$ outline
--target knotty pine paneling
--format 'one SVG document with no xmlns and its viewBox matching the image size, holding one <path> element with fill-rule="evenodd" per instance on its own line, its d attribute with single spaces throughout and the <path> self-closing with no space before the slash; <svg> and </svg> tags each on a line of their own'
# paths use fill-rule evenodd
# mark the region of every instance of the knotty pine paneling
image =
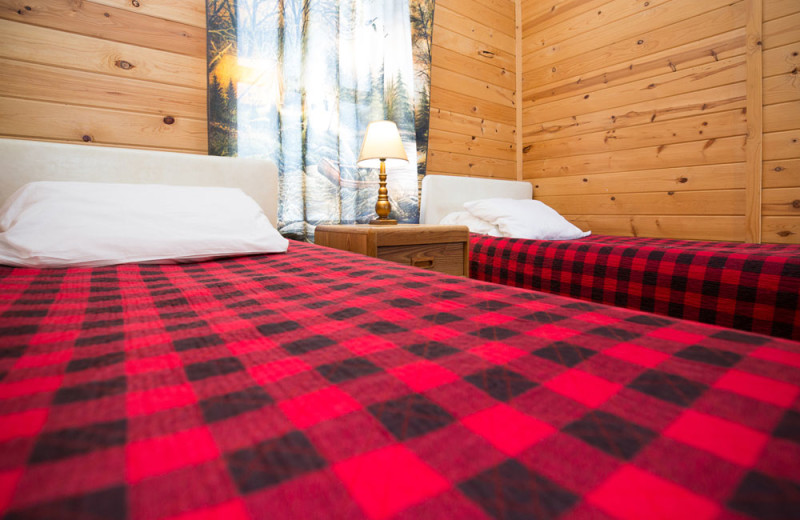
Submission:
<svg viewBox="0 0 800 520">
<path fill-rule="evenodd" d="M 18 138 L 178 151 L 192 153 L 207 153 L 205 0 L 138 0 L 134 2 L 119 0 L 0 0 L 0 136 Z"/>
<path fill-rule="evenodd" d="M 685 0 L 673 0 L 661 7 L 674 8 L 675 3 L 686 3 L 695 6 L 687 12 L 676 10 L 663 19 L 657 16 L 632 16 L 607 26 L 601 25 L 589 31 L 569 38 L 560 45 L 553 45 L 523 57 L 523 81 L 533 77 L 534 83 L 526 82 L 525 91 L 531 86 L 557 84 L 561 82 L 573 82 L 588 76 L 595 81 L 613 67 L 622 68 L 622 72 L 615 73 L 626 78 L 643 68 L 631 61 L 646 57 L 657 59 L 660 52 L 729 32 L 743 25 L 744 17 L 743 0 L 739 0 L 728 7 L 729 1 L 692 2 Z M 667 73 L 678 67 L 681 63 L 669 59 L 659 61 Z M 658 7 L 645 7 L 643 2 L 640 6 L 643 15 L 658 11 Z M 685 56 L 676 52 L 675 59 L 686 60 Z M 679 17 L 685 17 L 680 23 L 668 23 Z M 688 26 L 686 30 L 679 30 L 682 24 Z M 711 11 L 710 6 L 721 6 Z M 708 58 L 715 59 L 709 51 Z M 688 13 L 702 13 L 692 16 Z"/>
<path fill-rule="evenodd" d="M 794 0 L 653 0 L 649 2 L 593 0 L 522 1 L 522 123 L 523 178 L 534 184 L 534 197 L 554 207 L 577 225 L 596 233 L 742 241 L 748 238 L 746 223 L 761 221 L 764 242 L 800 242 L 800 82 L 796 81 L 800 50 L 800 5 Z M 763 76 L 753 79 L 748 54 L 747 21 L 755 2 L 763 2 L 763 23 L 750 31 L 764 41 L 761 47 Z M 763 118 L 757 134 L 764 163 L 748 152 L 748 124 Z M 763 89 L 763 110 L 749 98 L 754 80 Z M 746 219 L 747 192 L 760 200 L 760 210 Z M 758 118 L 748 117 L 747 106 L 758 106 Z M 756 184 L 747 180 L 762 173 Z"/>
<path fill-rule="evenodd" d="M 698 240 L 708 240 L 741 241 L 742 231 L 745 224 L 744 216 L 693 216 L 689 219 L 682 215 L 670 215 L 653 218 L 648 215 L 565 215 L 563 216 L 582 229 L 604 229 L 603 234 L 622 236 L 637 236 L 661 238 L 672 238 L 679 237 L 683 239 Z"/>
<path fill-rule="evenodd" d="M 194 26 L 181 21 L 167 20 L 154 16 L 148 17 L 146 25 L 131 2 L 108 2 L 109 6 L 96 2 L 85 2 L 78 8 L 74 8 L 79 2 L 69 1 L 35 0 L 16 1 L 10 0 L 0 0 L 0 17 L 12 21 L 23 21 L 28 24 L 71 32 L 80 27 L 80 34 L 93 37 L 193 56 L 202 56 L 205 52 L 205 24 Z M 109 10 L 116 3 L 117 7 L 130 6 L 132 10 L 117 9 Z"/>
<path fill-rule="evenodd" d="M 15 98 L 0 97 L 0 135 L 36 136 L 46 140 L 68 141 L 83 135 L 91 136 L 91 142 L 107 144 L 125 144 L 140 148 L 167 147 L 183 151 L 198 151 L 203 147 L 207 126 L 205 121 L 186 118 L 174 118 L 173 124 L 165 124 L 161 118 L 146 114 L 105 109 Z"/>
<path fill-rule="evenodd" d="M 764 83 L 763 110 L 763 151 L 761 212 L 762 240 L 766 242 L 800 243 L 800 73 L 800 2 L 788 2 L 777 0 L 764 2 L 763 64 Z"/>
<path fill-rule="evenodd" d="M 749 85 L 747 24 L 748 2 L 763 1 L 761 62 L 763 99 L 759 190 L 762 241 L 800 243 L 800 83 L 797 72 L 800 52 L 800 4 L 795 0 L 548 0 L 437 0 L 433 39 L 429 173 L 527 179 L 534 185 L 534 196 L 554 206 L 573 222 L 596 233 L 721 240 L 745 240 L 745 192 L 752 189 L 752 158 L 747 153 Z M 136 0 L 0 0 L 0 135 L 20 138 L 206 153 L 205 0 Z"/>
<path fill-rule="evenodd" d="M 537 178 L 532 181 L 534 190 L 539 198 L 555 195 L 594 195 L 598 193 L 644 193 L 656 191 L 661 192 L 694 191 L 699 190 L 744 189 L 745 162 L 736 163 L 690 166 L 671 168 L 605 173 L 583 176 L 545 177 Z M 781 180 L 788 178 L 775 175 L 773 186 L 782 186 Z"/>
<path fill-rule="evenodd" d="M 514 0 L 437 0 L 435 9 L 432 54 L 431 93 L 431 119 L 428 152 L 427 173 L 517 179 L 517 89 L 516 85 L 517 37 L 515 5 Z"/>
</svg>

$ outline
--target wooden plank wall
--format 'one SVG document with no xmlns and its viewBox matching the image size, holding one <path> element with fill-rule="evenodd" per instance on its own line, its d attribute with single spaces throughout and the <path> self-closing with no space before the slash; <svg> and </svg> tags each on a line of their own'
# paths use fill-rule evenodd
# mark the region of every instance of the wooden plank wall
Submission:
<svg viewBox="0 0 800 520">
<path fill-rule="evenodd" d="M 437 174 L 505 178 L 517 179 L 517 160 L 516 67 L 517 51 L 515 0 L 436 0 L 433 37 L 431 85 L 431 116 L 427 173 Z"/>
<path fill-rule="evenodd" d="M 199 153 L 207 153 L 205 0 L 0 0 L 0 136 Z"/>
<path fill-rule="evenodd" d="M 763 168 L 761 205 L 762 209 L 762 240 L 766 242 L 800 243 L 800 72 L 800 0 L 764 0 L 763 17 Z"/>
<path fill-rule="evenodd" d="M 578 226 L 603 234 L 745 241 L 756 237 L 748 233 L 746 217 L 751 217 L 758 229 L 760 197 L 764 242 L 800 242 L 800 124 L 798 67 L 800 4 L 797 0 L 765 0 L 762 24 L 754 25 L 752 45 L 759 46 L 758 28 L 764 37 L 754 59 L 747 56 L 747 16 L 755 0 L 651 0 L 647 2 L 628 0 L 522 0 L 522 104 L 523 177 L 533 183 L 536 197 L 559 211 Z M 758 107 L 761 101 L 747 94 L 763 84 L 763 150 L 759 149 L 760 127 L 747 143 L 748 127 L 748 105 Z M 763 53 L 763 77 L 748 78 L 748 71 L 759 70 L 753 60 Z M 763 151 L 763 179 L 748 178 L 748 168 L 757 175 L 762 169 L 757 153 Z M 755 211 L 745 212 L 747 198 L 754 200 Z"/>
<path fill-rule="evenodd" d="M 747 217 L 760 226 L 761 239 L 768 242 L 800 242 L 800 37 L 800 3 L 796 0 L 548 0 L 436 0 L 430 119 L 429 173 L 531 180 L 536 195 L 580 226 L 598 233 L 707 239 L 747 240 Z M 206 153 L 205 0 L 0 0 L 0 136 Z M 748 74 L 755 70 L 752 56 L 760 56 L 762 106 L 759 147 L 748 141 L 747 107 L 759 106 L 748 88 Z M 751 2 L 763 2 L 762 24 L 748 25 Z M 758 154 L 763 155 L 762 179 L 748 178 Z"/>
</svg>

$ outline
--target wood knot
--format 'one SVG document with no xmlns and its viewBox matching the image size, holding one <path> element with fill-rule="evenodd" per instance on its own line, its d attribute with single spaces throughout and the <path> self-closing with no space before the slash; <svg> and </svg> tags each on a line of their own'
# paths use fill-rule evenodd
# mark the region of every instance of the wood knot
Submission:
<svg viewBox="0 0 800 520">
<path fill-rule="evenodd" d="M 641 40 L 641 39 L 637 41 L 638 46 L 639 45 L 642 45 L 644 42 L 644 40 Z"/>
<path fill-rule="evenodd" d="M 611 201 L 615 201 L 616 199 L 615 195 L 614 197 L 613 195 L 610 199 Z"/>
<path fill-rule="evenodd" d="M 776 233 L 781 237 L 788 237 L 794 234 L 792 231 L 787 230 L 783 230 Z"/>
<path fill-rule="evenodd" d="M 800 209 L 800 200 L 794 200 L 792 203 L 793 208 L 798 209 Z"/>
<path fill-rule="evenodd" d="M 532 145 L 528 145 L 524 147 L 523 148 L 523 153 L 528 153 L 532 149 Z"/>
<path fill-rule="evenodd" d="M 140 8 L 140 4 L 139 0 L 132 0 L 131 3 L 131 5 L 138 8 L 139 6 Z"/>
<path fill-rule="evenodd" d="M 92 141 L 92 137 L 89 135 L 83 135 L 82 138 L 83 141 L 86 142 L 90 142 Z"/>
<path fill-rule="evenodd" d="M 479 54 L 484 57 L 489 58 L 491 59 L 495 57 L 495 53 L 491 51 L 486 50 L 483 50 L 479 51 Z"/>
<path fill-rule="evenodd" d="M 780 172 L 784 171 L 784 168 L 782 166 L 778 166 L 774 168 L 775 173 L 776 172 Z"/>
<path fill-rule="evenodd" d="M 114 62 L 116 66 L 124 70 L 130 70 L 134 68 L 135 66 L 129 62 L 124 60 L 118 60 Z"/>
<path fill-rule="evenodd" d="M 175 123 L 175 121 L 174 117 L 170 116 L 166 116 L 163 118 L 163 122 L 168 125 L 171 125 Z"/>
<path fill-rule="evenodd" d="M 688 178 L 684 177 L 679 177 L 678 180 L 678 182 L 683 184 L 688 182 Z"/>
<path fill-rule="evenodd" d="M 588 179 L 587 178 L 583 178 L 582 181 L 584 182 L 588 182 Z"/>
<path fill-rule="evenodd" d="M 675 192 L 674 191 L 670 191 L 666 193 L 670 196 L 674 195 Z"/>
</svg>

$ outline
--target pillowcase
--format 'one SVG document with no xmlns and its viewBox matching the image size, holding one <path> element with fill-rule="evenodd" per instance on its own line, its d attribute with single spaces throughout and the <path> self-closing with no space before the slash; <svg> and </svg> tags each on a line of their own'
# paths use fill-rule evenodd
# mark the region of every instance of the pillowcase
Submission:
<svg viewBox="0 0 800 520">
<path fill-rule="evenodd" d="M 557 212 L 540 201 L 527 199 L 494 198 L 468 202 L 464 204 L 465 209 L 474 216 L 497 226 L 503 237 L 549 240 L 565 240 L 585 237 L 592 233 L 584 232 L 566 220 Z"/>
<path fill-rule="evenodd" d="M 277 232 L 256 202 L 239 189 L 229 188 L 49 181 L 29 183 L 13 194 L 0 210 L 0 263 L 15 266 L 43 267 L 98 266 L 128 263 L 195 261 L 220 256 L 284 252 L 288 250 L 288 241 Z"/>
<path fill-rule="evenodd" d="M 502 236 L 496 225 L 492 224 L 474 216 L 470 213 L 466 211 L 460 211 L 447 214 L 440 222 L 441 225 L 463 225 L 468 227 L 470 232 L 488 235 L 498 237 Z"/>
</svg>

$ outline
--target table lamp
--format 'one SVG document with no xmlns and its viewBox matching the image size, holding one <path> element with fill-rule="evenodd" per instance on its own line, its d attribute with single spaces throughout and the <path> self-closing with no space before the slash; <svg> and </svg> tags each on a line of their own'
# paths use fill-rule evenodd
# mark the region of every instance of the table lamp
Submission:
<svg viewBox="0 0 800 520">
<path fill-rule="evenodd" d="M 385 162 L 387 158 L 404 160 L 408 161 L 396 124 L 391 121 L 375 121 L 368 124 L 358 159 L 358 165 L 362 167 L 374 167 L 374 160 L 379 158 L 380 164 L 378 199 L 375 208 L 378 218 L 369 222 L 374 225 L 392 225 L 397 224 L 396 220 L 388 218 L 391 210 L 386 183 L 386 169 Z"/>
</svg>

